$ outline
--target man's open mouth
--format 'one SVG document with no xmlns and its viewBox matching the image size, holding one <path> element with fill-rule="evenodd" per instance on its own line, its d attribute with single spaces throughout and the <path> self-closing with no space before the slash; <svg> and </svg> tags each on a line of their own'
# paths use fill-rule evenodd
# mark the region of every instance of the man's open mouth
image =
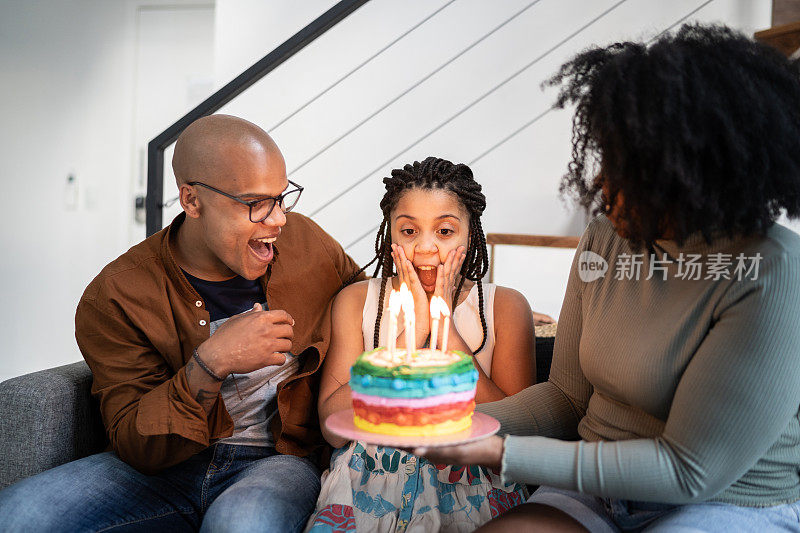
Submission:
<svg viewBox="0 0 800 533">
<path fill-rule="evenodd" d="M 261 262 L 268 262 L 272 260 L 273 256 L 273 243 L 276 241 L 277 237 L 269 237 L 271 238 L 251 239 L 248 244 L 251 250 Z"/>
</svg>

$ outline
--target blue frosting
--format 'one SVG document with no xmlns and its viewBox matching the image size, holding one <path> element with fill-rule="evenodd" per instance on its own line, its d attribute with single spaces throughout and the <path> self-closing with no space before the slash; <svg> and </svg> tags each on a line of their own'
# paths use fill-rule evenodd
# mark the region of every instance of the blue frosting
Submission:
<svg viewBox="0 0 800 533">
<path fill-rule="evenodd" d="M 351 375 L 350 387 L 354 391 L 360 393 L 392 398 L 421 398 L 441 394 L 466 391 L 474 388 L 479 376 L 477 369 L 464 373 L 447 376 L 435 376 L 429 379 L 413 380 L 377 377 L 368 375 Z"/>
</svg>

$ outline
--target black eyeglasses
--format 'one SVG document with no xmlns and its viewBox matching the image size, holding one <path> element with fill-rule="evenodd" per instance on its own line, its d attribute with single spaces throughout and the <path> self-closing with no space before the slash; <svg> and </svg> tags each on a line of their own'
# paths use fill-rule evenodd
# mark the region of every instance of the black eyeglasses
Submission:
<svg viewBox="0 0 800 533">
<path fill-rule="evenodd" d="M 281 210 L 285 213 L 290 212 L 296 205 L 304 188 L 300 185 L 288 179 L 289 184 L 295 188 L 288 190 L 274 197 L 265 197 L 250 201 L 246 201 L 204 183 L 198 181 L 188 182 L 187 185 L 193 186 L 198 185 L 224 196 L 249 207 L 249 218 L 251 222 L 256 223 L 262 222 L 269 216 L 276 205 L 279 205 Z"/>
</svg>

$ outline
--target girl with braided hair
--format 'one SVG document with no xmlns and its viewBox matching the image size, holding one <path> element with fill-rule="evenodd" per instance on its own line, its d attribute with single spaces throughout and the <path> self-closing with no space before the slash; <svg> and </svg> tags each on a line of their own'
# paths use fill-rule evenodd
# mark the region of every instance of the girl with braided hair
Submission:
<svg viewBox="0 0 800 533">
<path fill-rule="evenodd" d="M 453 317 L 449 332 L 449 347 L 473 355 L 480 375 L 475 396 L 478 403 L 502 399 L 533 384 L 535 373 L 533 318 L 527 301 L 518 291 L 481 282 L 488 269 L 487 249 L 480 219 L 487 202 L 469 166 L 431 157 L 394 170 L 383 181 L 387 190 L 380 204 L 384 216 L 375 241 L 376 257 L 365 268 L 376 263 L 374 278 L 344 287 L 333 303 L 331 344 L 325 360 L 320 387 L 319 410 L 321 423 L 332 413 L 351 408 L 349 370 L 359 353 L 388 344 L 388 294 L 405 282 L 414 296 L 417 348 L 427 346 L 431 328 L 429 301 L 434 294 L 445 298 Z M 308 525 L 308 531 L 402 531 L 408 528 L 427 531 L 469 531 L 525 500 L 523 486 L 503 483 L 490 469 L 473 466 L 437 465 L 398 449 L 347 441 L 322 429 L 324 437 L 337 449 L 325 474 L 317 508 Z M 405 349 L 405 335 L 400 324 L 396 346 Z"/>
</svg>

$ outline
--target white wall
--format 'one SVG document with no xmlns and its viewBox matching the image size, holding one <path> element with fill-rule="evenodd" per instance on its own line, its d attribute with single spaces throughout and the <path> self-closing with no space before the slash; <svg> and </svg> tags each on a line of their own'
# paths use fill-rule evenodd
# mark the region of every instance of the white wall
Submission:
<svg viewBox="0 0 800 533">
<path fill-rule="evenodd" d="M 119 253 L 127 230 L 124 217 L 129 160 L 127 132 L 119 126 L 129 123 L 131 84 L 130 58 L 132 38 L 124 3 L 95 0 L 73 0 L 58 2 L 32 2 L 28 0 L 8 0 L 0 8 L 0 114 L 4 122 L 0 134 L 0 172 L 3 188 L 0 198 L 0 247 L 5 253 L 0 268 L 0 292 L 4 301 L 0 309 L 0 336 L 3 340 L 0 358 L 0 378 L 79 359 L 72 320 L 78 298 L 99 267 Z M 76 175 L 80 194 L 78 210 L 68 211 L 64 204 L 66 177 L 71 171 Z"/>
<path fill-rule="evenodd" d="M 133 183 L 139 164 L 133 147 L 137 12 L 140 5 L 171 6 L 190 3 L 183 0 L 62 0 L 58 2 L 24 0 L 4 0 L 0 5 L 0 112 L 0 175 L 3 179 L 0 194 L 0 249 L 4 250 L 0 268 L 0 339 L 0 379 L 81 359 L 74 338 L 74 308 L 86 285 L 104 265 L 144 236 L 143 226 L 137 230 L 132 221 Z M 77 178 L 78 201 L 76 206 L 66 204 L 66 177 L 72 172 Z M 186 112 L 186 108 L 165 110 L 171 117 Z"/>
<path fill-rule="evenodd" d="M 184 6 L 178 5 L 146 6 L 140 9 L 137 18 L 136 58 L 134 68 L 136 75 L 133 109 L 133 151 L 136 169 L 132 187 L 136 194 L 146 196 L 147 176 L 147 147 L 149 142 L 172 124 L 181 116 L 208 97 L 215 90 L 214 43 L 215 8 L 213 4 L 192 3 Z M 146 236 L 144 223 L 130 224 L 130 239 L 132 244 L 141 240 Z M 174 178 L 170 165 L 166 164 L 169 174 L 164 179 L 174 187 Z"/>
</svg>

